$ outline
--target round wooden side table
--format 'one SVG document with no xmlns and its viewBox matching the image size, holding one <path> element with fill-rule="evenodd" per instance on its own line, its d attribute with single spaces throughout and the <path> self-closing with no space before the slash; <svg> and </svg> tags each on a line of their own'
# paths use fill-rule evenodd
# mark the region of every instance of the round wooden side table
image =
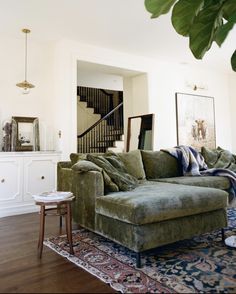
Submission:
<svg viewBox="0 0 236 294">
<path fill-rule="evenodd" d="M 43 245 L 44 238 L 45 224 L 45 216 L 48 215 L 55 215 L 60 216 L 60 229 L 62 225 L 62 216 L 65 216 L 66 224 L 66 233 L 70 248 L 70 254 L 74 254 L 73 248 L 72 237 L 72 220 L 71 205 L 72 201 L 76 198 L 73 195 L 72 197 L 62 200 L 50 201 L 35 201 L 35 205 L 40 205 L 40 227 L 39 231 L 38 250 L 38 255 L 40 259 L 42 257 Z M 54 213 L 48 214 L 47 211 L 54 211 Z M 55 206 L 53 207 L 45 208 L 47 207 L 45 206 Z"/>
</svg>

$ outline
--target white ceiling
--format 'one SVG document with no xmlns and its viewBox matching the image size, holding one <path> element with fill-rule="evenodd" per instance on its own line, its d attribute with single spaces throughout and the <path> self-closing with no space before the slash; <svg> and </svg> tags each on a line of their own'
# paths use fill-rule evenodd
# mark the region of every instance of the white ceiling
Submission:
<svg viewBox="0 0 236 294">
<path fill-rule="evenodd" d="M 203 61 L 196 61 L 192 55 L 188 48 L 188 39 L 178 35 L 171 26 L 170 15 L 163 16 L 158 19 L 151 19 L 149 14 L 144 7 L 144 0 L 0 0 L 0 37 L 23 38 L 20 32 L 23 27 L 31 28 L 32 32 L 30 36 L 31 40 L 48 41 L 52 41 L 62 39 L 70 39 L 89 44 L 104 47 L 137 55 L 155 58 L 167 58 L 176 62 L 183 63 L 206 65 L 222 70 L 232 72 L 230 65 L 230 58 L 236 47 L 236 28 L 231 32 L 229 37 L 220 49 L 215 46 L 206 54 Z"/>
</svg>

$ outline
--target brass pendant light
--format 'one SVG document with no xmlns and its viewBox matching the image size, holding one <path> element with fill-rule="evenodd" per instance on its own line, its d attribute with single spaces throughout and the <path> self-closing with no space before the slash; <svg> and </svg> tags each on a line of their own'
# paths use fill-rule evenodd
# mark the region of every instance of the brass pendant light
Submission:
<svg viewBox="0 0 236 294">
<path fill-rule="evenodd" d="M 17 86 L 23 89 L 23 94 L 28 94 L 31 88 L 34 88 L 35 86 L 27 81 L 27 33 L 28 35 L 31 31 L 28 29 L 22 29 L 22 32 L 25 33 L 25 80 L 22 82 L 16 84 L 16 86 Z"/>
</svg>

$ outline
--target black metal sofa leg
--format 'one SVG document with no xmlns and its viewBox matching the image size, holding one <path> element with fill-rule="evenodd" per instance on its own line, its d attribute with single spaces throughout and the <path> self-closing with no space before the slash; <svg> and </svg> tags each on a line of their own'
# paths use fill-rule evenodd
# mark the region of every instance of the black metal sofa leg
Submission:
<svg viewBox="0 0 236 294">
<path fill-rule="evenodd" d="M 137 268 L 141 268 L 141 254 L 142 253 L 138 252 L 136 254 L 136 266 Z"/>
<path fill-rule="evenodd" d="M 225 235 L 224 228 L 221 229 L 222 240 L 224 243 L 225 237 Z"/>
</svg>

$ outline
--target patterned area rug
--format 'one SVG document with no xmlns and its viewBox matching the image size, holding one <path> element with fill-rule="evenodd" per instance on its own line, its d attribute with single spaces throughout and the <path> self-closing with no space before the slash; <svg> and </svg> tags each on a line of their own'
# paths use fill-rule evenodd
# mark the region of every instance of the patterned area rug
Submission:
<svg viewBox="0 0 236 294">
<path fill-rule="evenodd" d="M 43 243 L 78 266 L 84 269 L 106 283 L 116 290 L 125 293 L 199 293 L 207 292 L 212 293 L 236 293 L 236 249 L 225 246 L 221 239 L 221 231 L 216 231 L 210 234 L 205 234 L 195 238 L 174 243 L 174 244 L 163 246 L 151 252 L 142 254 L 142 269 L 135 268 L 135 256 L 133 252 L 119 245 L 85 229 L 81 229 L 73 232 L 74 251 L 76 255 L 70 255 L 66 236 L 54 237 L 48 239 Z M 236 209 L 231 207 L 228 211 L 229 221 L 229 226 L 226 230 L 226 236 L 236 235 Z"/>
</svg>

